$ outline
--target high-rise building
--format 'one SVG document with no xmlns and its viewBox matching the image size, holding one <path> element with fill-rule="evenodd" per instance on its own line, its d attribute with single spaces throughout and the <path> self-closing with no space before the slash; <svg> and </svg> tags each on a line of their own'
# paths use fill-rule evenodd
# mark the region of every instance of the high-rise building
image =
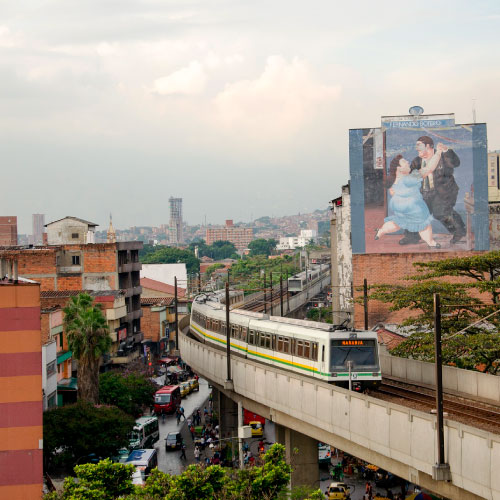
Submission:
<svg viewBox="0 0 500 500">
<path fill-rule="evenodd" d="M 13 246 L 17 245 L 17 216 L 0 216 L 0 246 Z"/>
<path fill-rule="evenodd" d="M 183 233 L 182 206 L 182 198 L 169 197 L 170 213 L 169 231 L 170 235 L 170 243 L 175 244 L 180 244 L 184 242 Z"/>
<path fill-rule="evenodd" d="M 39 245 L 43 245 L 43 237 L 45 222 L 45 214 L 33 214 L 32 216 L 33 244 L 37 246 Z"/>
<path fill-rule="evenodd" d="M 488 153 L 488 200 L 490 203 L 495 202 L 497 203 L 500 202 L 500 151 L 493 151 Z"/>
</svg>

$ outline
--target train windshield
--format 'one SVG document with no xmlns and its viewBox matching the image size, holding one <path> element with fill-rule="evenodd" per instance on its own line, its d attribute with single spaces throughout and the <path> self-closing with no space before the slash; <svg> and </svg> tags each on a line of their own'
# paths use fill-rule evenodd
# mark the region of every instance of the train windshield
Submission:
<svg viewBox="0 0 500 500">
<path fill-rule="evenodd" d="M 331 343 L 330 371 L 344 370 L 348 369 L 347 361 L 353 361 L 353 370 L 370 370 L 377 367 L 376 351 L 375 346 L 375 340 L 332 340 Z"/>
</svg>

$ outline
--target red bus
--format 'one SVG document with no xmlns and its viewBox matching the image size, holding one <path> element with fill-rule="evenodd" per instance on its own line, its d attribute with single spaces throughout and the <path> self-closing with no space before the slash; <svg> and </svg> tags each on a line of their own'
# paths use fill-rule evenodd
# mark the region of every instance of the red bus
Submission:
<svg viewBox="0 0 500 500">
<path fill-rule="evenodd" d="M 154 412 L 158 415 L 164 413 L 173 413 L 178 405 L 180 405 L 181 401 L 181 395 L 179 386 L 164 386 L 155 393 L 154 406 Z"/>
<path fill-rule="evenodd" d="M 257 414 L 245 409 L 243 409 L 244 414 L 243 415 L 243 424 L 246 425 L 253 421 L 256 421 L 261 423 L 264 428 L 265 424 L 265 418 Z"/>
</svg>

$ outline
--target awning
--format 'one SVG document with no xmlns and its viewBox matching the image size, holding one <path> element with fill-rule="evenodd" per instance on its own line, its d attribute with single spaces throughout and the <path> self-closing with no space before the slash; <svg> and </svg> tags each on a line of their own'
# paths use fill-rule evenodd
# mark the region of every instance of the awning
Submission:
<svg viewBox="0 0 500 500">
<path fill-rule="evenodd" d="M 58 365 L 72 357 L 72 351 L 67 351 L 67 352 L 60 354 L 57 357 L 57 363 Z"/>
<path fill-rule="evenodd" d="M 77 389 L 77 378 L 66 378 L 68 379 L 63 379 L 58 382 L 57 386 L 57 390 L 60 391 L 76 391 Z"/>
<path fill-rule="evenodd" d="M 173 359 L 168 357 L 164 357 L 166 358 L 162 358 L 157 361 L 160 364 L 164 364 L 168 366 L 176 363 L 176 360 Z"/>
</svg>

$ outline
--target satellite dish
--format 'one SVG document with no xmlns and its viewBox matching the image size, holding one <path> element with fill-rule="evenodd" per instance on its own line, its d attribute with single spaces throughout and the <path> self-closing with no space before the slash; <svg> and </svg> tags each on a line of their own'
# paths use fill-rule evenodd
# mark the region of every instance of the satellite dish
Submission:
<svg viewBox="0 0 500 500">
<path fill-rule="evenodd" d="M 421 106 L 412 106 L 409 110 L 410 115 L 414 116 L 418 116 L 422 114 L 423 114 L 424 110 Z"/>
</svg>

